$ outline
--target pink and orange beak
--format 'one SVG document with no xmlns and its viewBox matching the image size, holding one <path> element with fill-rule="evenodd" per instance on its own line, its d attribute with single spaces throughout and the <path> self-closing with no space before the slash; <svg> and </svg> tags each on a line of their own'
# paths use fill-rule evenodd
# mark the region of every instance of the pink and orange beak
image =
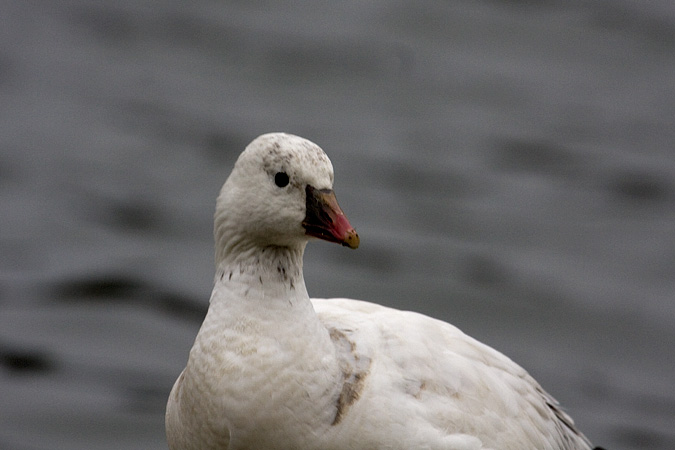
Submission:
<svg viewBox="0 0 675 450">
<path fill-rule="evenodd" d="M 306 191 L 306 216 L 302 223 L 307 235 L 331 242 L 339 243 L 352 249 L 358 248 L 360 242 L 358 234 L 351 225 L 339 206 L 334 193 L 331 189 L 317 189 L 307 184 Z"/>
</svg>

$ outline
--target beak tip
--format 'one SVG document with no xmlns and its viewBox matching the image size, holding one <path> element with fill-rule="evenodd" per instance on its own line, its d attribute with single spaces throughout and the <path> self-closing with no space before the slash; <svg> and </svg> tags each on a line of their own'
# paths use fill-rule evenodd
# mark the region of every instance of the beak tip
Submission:
<svg viewBox="0 0 675 450">
<path fill-rule="evenodd" d="M 343 245 L 350 248 L 351 249 L 356 249 L 358 248 L 360 243 L 360 239 L 358 235 L 354 229 L 353 229 L 348 232 L 346 237 L 343 242 Z"/>
</svg>

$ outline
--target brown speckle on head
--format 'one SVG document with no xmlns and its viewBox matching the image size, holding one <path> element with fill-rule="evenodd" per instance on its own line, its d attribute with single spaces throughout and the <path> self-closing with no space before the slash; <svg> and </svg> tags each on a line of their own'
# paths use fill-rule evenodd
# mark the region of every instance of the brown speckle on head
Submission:
<svg viewBox="0 0 675 450">
<path fill-rule="evenodd" d="M 323 180 L 316 178 L 318 172 L 319 177 L 327 176 L 330 186 L 323 186 L 319 188 L 328 188 L 332 186 L 333 180 L 333 170 L 329 159 L 319 146 L 308 140 L 297 136 L 284 133 L 273 133 L 260 136 L 254 141 L 261 152 L 262 163 L 264 171 L 271 177 L 280 172 L 285 172 L 289 176 L 291 184 L 304 189 L 304 184 L 327 184 Z"/>
</svg>

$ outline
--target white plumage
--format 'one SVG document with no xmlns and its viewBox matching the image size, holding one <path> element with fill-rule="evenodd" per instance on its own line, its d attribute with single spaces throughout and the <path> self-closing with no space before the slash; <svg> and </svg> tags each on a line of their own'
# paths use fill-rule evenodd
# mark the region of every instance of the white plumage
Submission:
<svg viewBox="0 0 675 450">
<path fill-rule="evenodd" d="M 319 146 L 297 136 L 275 133 L 258 137 L 243 151 L 218 198 L 215 216 L 216 274 L 209 310 L 190 353 L 188 363 L 173 387 L 167 406 L 166 424 L 169 446 L 171 450 L 242 449 L 437 449 L 456 450 L 591 449 L 588 440 L 574 428 L 573 422 L 527 372 L 499 352 L 463 334 L 454 326 L 416 313 L 398 311 L 371 303 L 345 299 L 309 299 L 303 279 L 302 258 L 306 243 L 312 236 L 356 248 L 358 236 L 342 213 L 332 192 L 333 170 L 330 162 Z"/>
</svg>

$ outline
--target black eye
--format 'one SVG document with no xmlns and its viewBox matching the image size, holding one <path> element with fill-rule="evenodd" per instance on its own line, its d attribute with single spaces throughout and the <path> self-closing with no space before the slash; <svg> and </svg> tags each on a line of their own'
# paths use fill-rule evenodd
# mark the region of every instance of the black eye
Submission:
<svg viewBox="0 0 675 450">
<path fill-rule="evenodd" d="M 289 183 L 289 176 L 284 172 L 277 172 L 274 179 L 277 186 L 282 188 L 288 185 Z"/>
</svg>

